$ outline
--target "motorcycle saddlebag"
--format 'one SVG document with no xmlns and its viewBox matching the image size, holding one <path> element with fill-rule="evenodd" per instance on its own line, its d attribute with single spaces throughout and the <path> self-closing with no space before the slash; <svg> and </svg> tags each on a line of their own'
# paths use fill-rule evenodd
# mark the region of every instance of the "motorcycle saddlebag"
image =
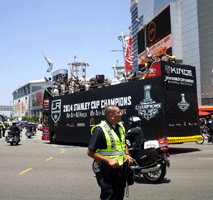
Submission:
<svg viewBox="0 0 213 200">
<path fill-rule="evenodd" d="M 144 166 L 152 164 L 156 162 L 157 160 L 157 149 L 153 148 L 147 148 L 149 149 L 144 149 L 139 151 L 136 155 L 135 157 L 136 161 L 140 166 Z"/>
</svg>

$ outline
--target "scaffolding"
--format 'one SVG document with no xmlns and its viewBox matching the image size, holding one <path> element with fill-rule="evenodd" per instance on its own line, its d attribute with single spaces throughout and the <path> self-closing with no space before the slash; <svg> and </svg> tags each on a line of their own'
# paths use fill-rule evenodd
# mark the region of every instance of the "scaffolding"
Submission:
<svg viewBox="0 0 213 200">
<path fill-rule="evenodd" d="M 83 60 L 79 62 L 78 60 L 76 63 L 75 59 L 76 57 L 75 55 L 73 63 L 71 60 L 70 63 L 67 64 L 70 65 L 71 75 L 71 77 L 73 77 L 73 73 L 76 77 L 85 77 L 86 79 L 87 68 L 89 65 L 88 63 L 83 61 Z"/>
</svg>

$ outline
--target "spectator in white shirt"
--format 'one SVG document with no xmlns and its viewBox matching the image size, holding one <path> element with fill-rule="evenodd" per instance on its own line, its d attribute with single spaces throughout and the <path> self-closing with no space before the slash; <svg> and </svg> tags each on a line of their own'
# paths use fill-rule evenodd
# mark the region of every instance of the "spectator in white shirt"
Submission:
<svg viewBox="0 0 213 200">
<path fill-rule="evenodd" d="M 53 85 L 52 95 L 55 96 L 59 96 L 59 92 L 58 87 L 57 85 Z"/>
</svg>

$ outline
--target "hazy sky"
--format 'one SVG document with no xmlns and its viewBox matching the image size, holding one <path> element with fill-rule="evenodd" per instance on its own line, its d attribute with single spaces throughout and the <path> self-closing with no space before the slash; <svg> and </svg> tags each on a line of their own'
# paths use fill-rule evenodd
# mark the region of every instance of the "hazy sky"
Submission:
<svg viewBox="0 0 213 200">
<path fill-rule="evenodd" d="M 128 33 L 131 22 L 131 16 L 130 12 L 131 0 L 44 0 L 1 0 L 0 3 L 0 99 L 0 105 L 9 105 L 12 98 L 12 92 L 18 87 L 32 80 L 39 80 L 52 75 L 46 72 L 47 68 L 46 62 L 41 51 L 53 62 L 53 72 L 59 69 L 68 69 L 70 73 L 69 62 L 74 60 L 75 55 L 77 62 L 83 60 L 89 64 L 87 73 L 87 77 L 91 77 L 97 74 L 105 74 L 106 77 L 114 78 L 114 73 L 112 69 L 118 58 L 119 64 L 123 65 L 124 61 L 122 52 L 111 52 L 112 49 L 122 50 L 122 44 L 118 39 L 122 32 Z"/>
</svg>

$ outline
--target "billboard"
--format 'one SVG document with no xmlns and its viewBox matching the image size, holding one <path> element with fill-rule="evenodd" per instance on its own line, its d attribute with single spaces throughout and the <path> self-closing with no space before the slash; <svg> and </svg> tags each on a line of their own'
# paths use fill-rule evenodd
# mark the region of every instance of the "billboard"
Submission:
<svg viewBox="0 0 213 200">
<path fill-rule="evenodd" d="M 159 55 L 159 56 L 165 53 L 169 54 L 172 53 L 172 43 L 171 26 L 170 9 L 170 5 L 168 5 L 165 9 L 161 11 L 158 15 L 138 32 L 138 55 L 141 59 L 140 59 L 138 59 L 138 65 L 143 64 L 145 63 L 141 60 L 142 58 L 144 61 L 145 59 L 145 38 L 144 33 L 146 27 L 146 36 L 147 46 L 149 50 L 152 55 Z"/>
<path fill-rule="evenodd" d="M 14 112 L 14 116 L 18 116 L 20 117 L 25 116 L 29 116 L 29 96 L 25 96 L 25 97 L 20 98 L 13 101 Z"/>
<path fill-rule="evenodd" d="M 43 105 L 43 92 L 44 94 L 43 90 L 39 90 L 41 91 L 34 92 L 31 96 L 31 107 L 32 109 L 30 110 L 38 109 L 42 109 Z"/>
</svg>

